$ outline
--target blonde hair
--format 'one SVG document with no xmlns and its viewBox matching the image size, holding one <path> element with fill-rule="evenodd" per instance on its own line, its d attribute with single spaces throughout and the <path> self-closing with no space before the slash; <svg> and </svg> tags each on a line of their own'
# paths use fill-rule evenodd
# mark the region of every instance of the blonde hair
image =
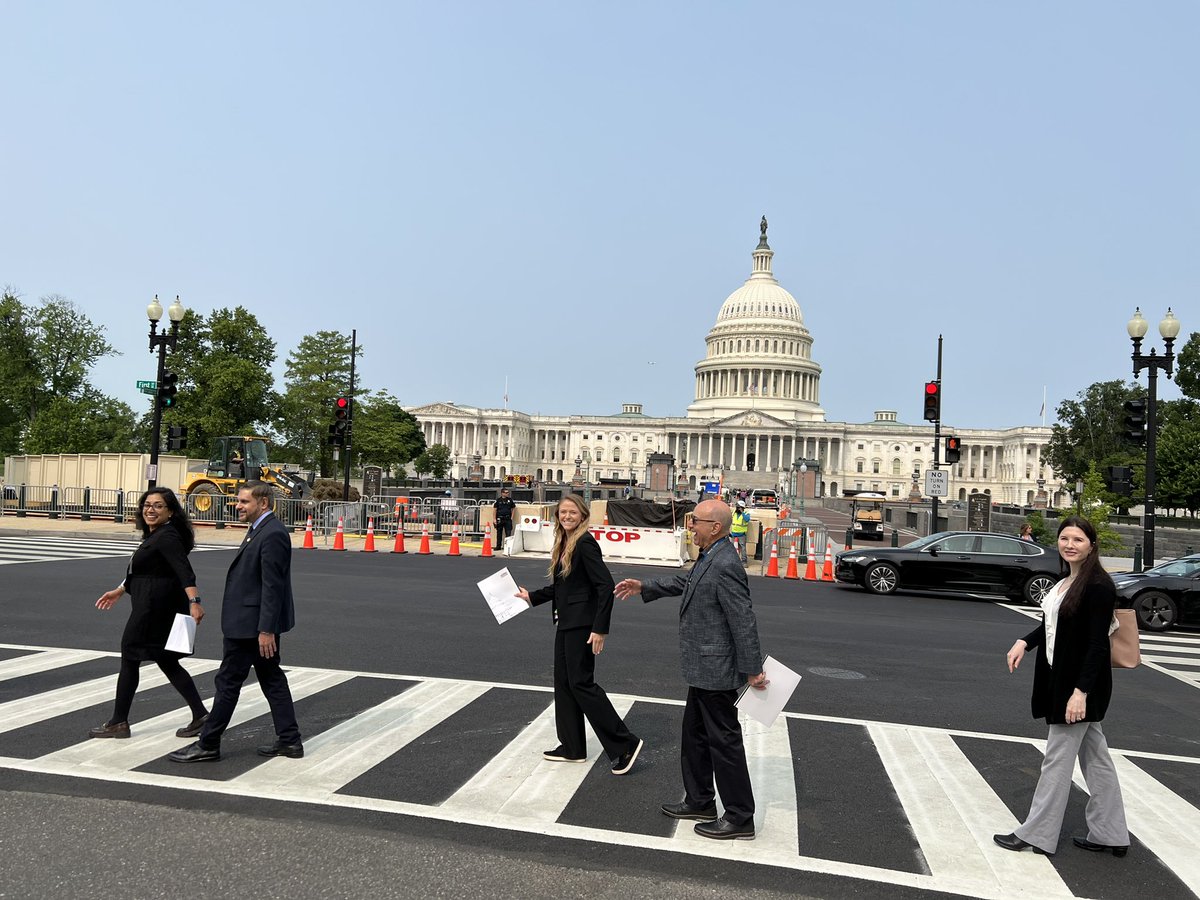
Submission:
<svg viewBox="0 0 1200 900">
<path fill-rule="evenodd" d="M 550 559 L 549 574 L 552 579 L 557 567 L 564 578 L 570 574 L 573 553 L 578 542 L 587 531 L 587 524 L 590 518 L 590 509 L 583 497 L 573 493 L 567 493 L 560 499 L 555 511 L 554 524 L 555 537 Z M 562 526 L 558 516 L 558 508 L 565 502 L 570 502 L 577 507 L 581 515 L 580 525 L 568 534 Z"/>
</svg>

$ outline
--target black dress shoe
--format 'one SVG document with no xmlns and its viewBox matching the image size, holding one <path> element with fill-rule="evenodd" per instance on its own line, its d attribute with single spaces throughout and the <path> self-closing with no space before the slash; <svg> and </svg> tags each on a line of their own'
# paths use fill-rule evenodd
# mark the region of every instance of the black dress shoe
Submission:
<svg viewBox="0 0 1200 900">
<path fill-rule="evenodd" d="M 176 731 L 176 737 L 183 738 L 196 738 L 200 733 L 209 716 L 206 712 L 205 714 L 192 720 L 189 725 Z"/>
<path fill-rule="evenodd" d="M 1041 855 L 1052 856 L 1054 852 L 1049 852 L 1028 843 L 1016 836 L 1014 832 L 1009 834 L 997 834 L 993 836 L 994 842 L 1003 848 L 1014 851 L 1021 851 L 1028 848 L 1032 848 L 1034 852 Z"/>
<path fill-rule="evenodd" d="M 130 727 L 127 722 L 122 722 L 118 723 L 107 723 L 90 729 L 88 734 L 89 738 L 94 738 L 99 739 L 104 738 L 127 739 L 131 737 Z"/>
<path fill-rule="evenodd" d="M 641 739 L 636 739 L 636 745 L 612 763 L 612 773 L 615 775 L 624 775 L 631 769 L 644 743 Z"/>
<path fill-rule="evenodd" d="M 258 755 L 266 757 L 273 757 L 282 756 L 290 758 L 302 758 L 304 755 L 304 749 L 302 743 L 287 744 L 277 741 L 271 745 L 261 746 L 257 748 Z"/>
<path fill-rule="evenodd" d="M 542 753 L 543 759 L 550 761 L 577 763 L 582 763 L 586 762 L 586 757 L 575 757 L 568 755 L 561 745 L 560 746 Z"/>
<path fill-rule="evenodd" d="M 705 807 L 692 807 L 683 802 L 672 804 L 664 804 L 659 807 L 664 815 L 676 819 L 709 822 L 715 821 L 718 817 L 717 810 L 715 804 Z"/>
<path fill-rule="evenodd" d="M 190 763 L 208 761 L 218 761 L 220 757 L 220 748 L 208 749 L 201 746 L 198 741 L 187 746 L 168 754 L 168 760 L 179 763 Z"/>
<path fill-rule="evenodd" d="M 1129 845 L 1106 845 L 1093 842 L 1083 837 L 1075 836 L 1072 839 L 1075 846 L 1093 852 L 1101 852 L 1110 851 L 1114 856 L 1119 858 L 1127 855 L 1129 849 Z"/>
<path fill-rule="evenodd" d="M 697 824 L 694 829 L 695 833 L 704 837 L 721 840 L 755 840 L 755 829 L 752 821 L 744 825 L 736 825 L 728 821 L 724 816 L 713 822 Z"/>
</svg>

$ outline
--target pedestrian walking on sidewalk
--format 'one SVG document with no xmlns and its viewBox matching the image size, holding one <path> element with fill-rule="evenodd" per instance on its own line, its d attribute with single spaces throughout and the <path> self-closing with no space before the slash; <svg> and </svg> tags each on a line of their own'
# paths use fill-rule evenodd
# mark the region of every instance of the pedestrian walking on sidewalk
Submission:
<svg viewBox="0 0 1200 900">
<path fill-rule="evenodd" d="M 587 758 L 584 718 L 591 724 L 610 760 L 613 774 L 624 775 L 631 769 L 644 743 L 630 732 L 602 688 L 594 682 L 595 659 L 604 649 L 612 612 L 614 583 L 596 539 L 586 530 L 591 511 L 583 497 L 569 493 L 558 502 L 549 573 L 553 584 L 530 592 L 521 587 L 517 595 L 534 606 L 549 602 L 556 627 L 554 662 L 555 714 L 559 746 L 542 754 L 546 760 L 584 763 Z"/>
<path fill-rule="evenodd" d="M 1070 573 L 1043 598 L 1043 621 L 1031 633 L 1016 641 L 1006 656 L 1010 673 L 1016 670 L 1027 651 L 1037 647 L 1031 708 L 1034 718 L 1046 718 L 1048 731 L 1044 760 L 1027 819 L 1011 834 L 995 834 L 994 841 L 1005 849 L 1017 851 L 1032 847 L 1037 854 L 1055 854 L 1072 784 L 1074 766 L 1077 758 L 1089 793 L 1085 812 L 1088 834 L 1072 838 L 1076 846 L 1092 852 L 1111 851 L 1114 856 L 1125 856 L 1130 845 L 1120 786 L 1101 725 L 1113 691 L 1110 632 L 1114 626 L 1116 592 L 1113 580 L 1100 565 L 1096 529 L 1086 518 L 1069 516 L 1058 529 L 1058 551 Z"/>
<path fill-rule="evenodd" d="M 185 655 L 164 649 L 176 614 L 190 614 L 198 624 L 204 616 L 196 581 L 187 556 L 195 545 L 193 528 L 184 509 L 173 491 L 165 487 L 153 487 L 140 497 L 134 520 L 144 536 L 131 558 L 126 575 L 120 585 L 102 595 L 95 604 L 98 609 L 109 611 L 127 591 L 131 599 L 131 611 L 121 640 L 121 663 L 113 714 L 107 722 L 90 730 L 90 738 L 130 738 L 129 714 L 140 679 L 140 667 L 144 661 L 154 661 L 191 709 L 192 721 L 175 733 L 180 737 L 192 737 L 198 734 L 208 712 L 190 675 L 178 661 Z"/>
</svg>

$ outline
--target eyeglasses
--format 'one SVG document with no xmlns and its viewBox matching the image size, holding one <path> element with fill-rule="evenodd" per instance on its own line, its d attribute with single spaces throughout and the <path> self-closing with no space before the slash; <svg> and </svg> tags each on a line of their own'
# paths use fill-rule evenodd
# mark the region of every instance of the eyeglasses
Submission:
<svg viewBox="0 0 1200 900">
<path fill-rule="evenodd" d="M 166 504 L 161 503 L 157 504 L 145 503 L 142 507 L 143 510 L 164 510 L 167 508 Z"/>
<path fill-rule="evenodd" d="M 715 520 L 697 517 L 693 517 L 692 520 L 694 522 L 706 522 L 716 524 L 720 524 L 719 520 Z"/>
</svg>

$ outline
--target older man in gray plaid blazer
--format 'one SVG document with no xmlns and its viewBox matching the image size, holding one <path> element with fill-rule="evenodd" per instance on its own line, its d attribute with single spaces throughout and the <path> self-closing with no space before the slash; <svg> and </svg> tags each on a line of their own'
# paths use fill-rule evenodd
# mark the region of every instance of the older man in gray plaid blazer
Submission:
<svg viewBox="0 0 1200 900">
<path fill-rule="evenodd" d="M 689 527 L 701 554 L 690 574 L 649 581 L 625 579 L 616 586 L 615 594 L 622 599 L 640 593 L 646 603 L 665 596 L 680 596 L 680 644 L 682 672 L 689 686 L 682 730 L 681 759 L 685 796 L 682 803 L 663 804 L 661 811 L 672 818 L 696 820 L 695 833 L 716 839 L 753 839 L 755 807 L 736 706 L 737 690 L 745 683 L 758 690 L 767 685 L 746 575 L 736 549 L 728 539 L 732 513 L 724 502 L 711 500 L 698 504 Z M 726 810 L 718 820 L 715 801 L 714 781 Z"/>
</svg>

